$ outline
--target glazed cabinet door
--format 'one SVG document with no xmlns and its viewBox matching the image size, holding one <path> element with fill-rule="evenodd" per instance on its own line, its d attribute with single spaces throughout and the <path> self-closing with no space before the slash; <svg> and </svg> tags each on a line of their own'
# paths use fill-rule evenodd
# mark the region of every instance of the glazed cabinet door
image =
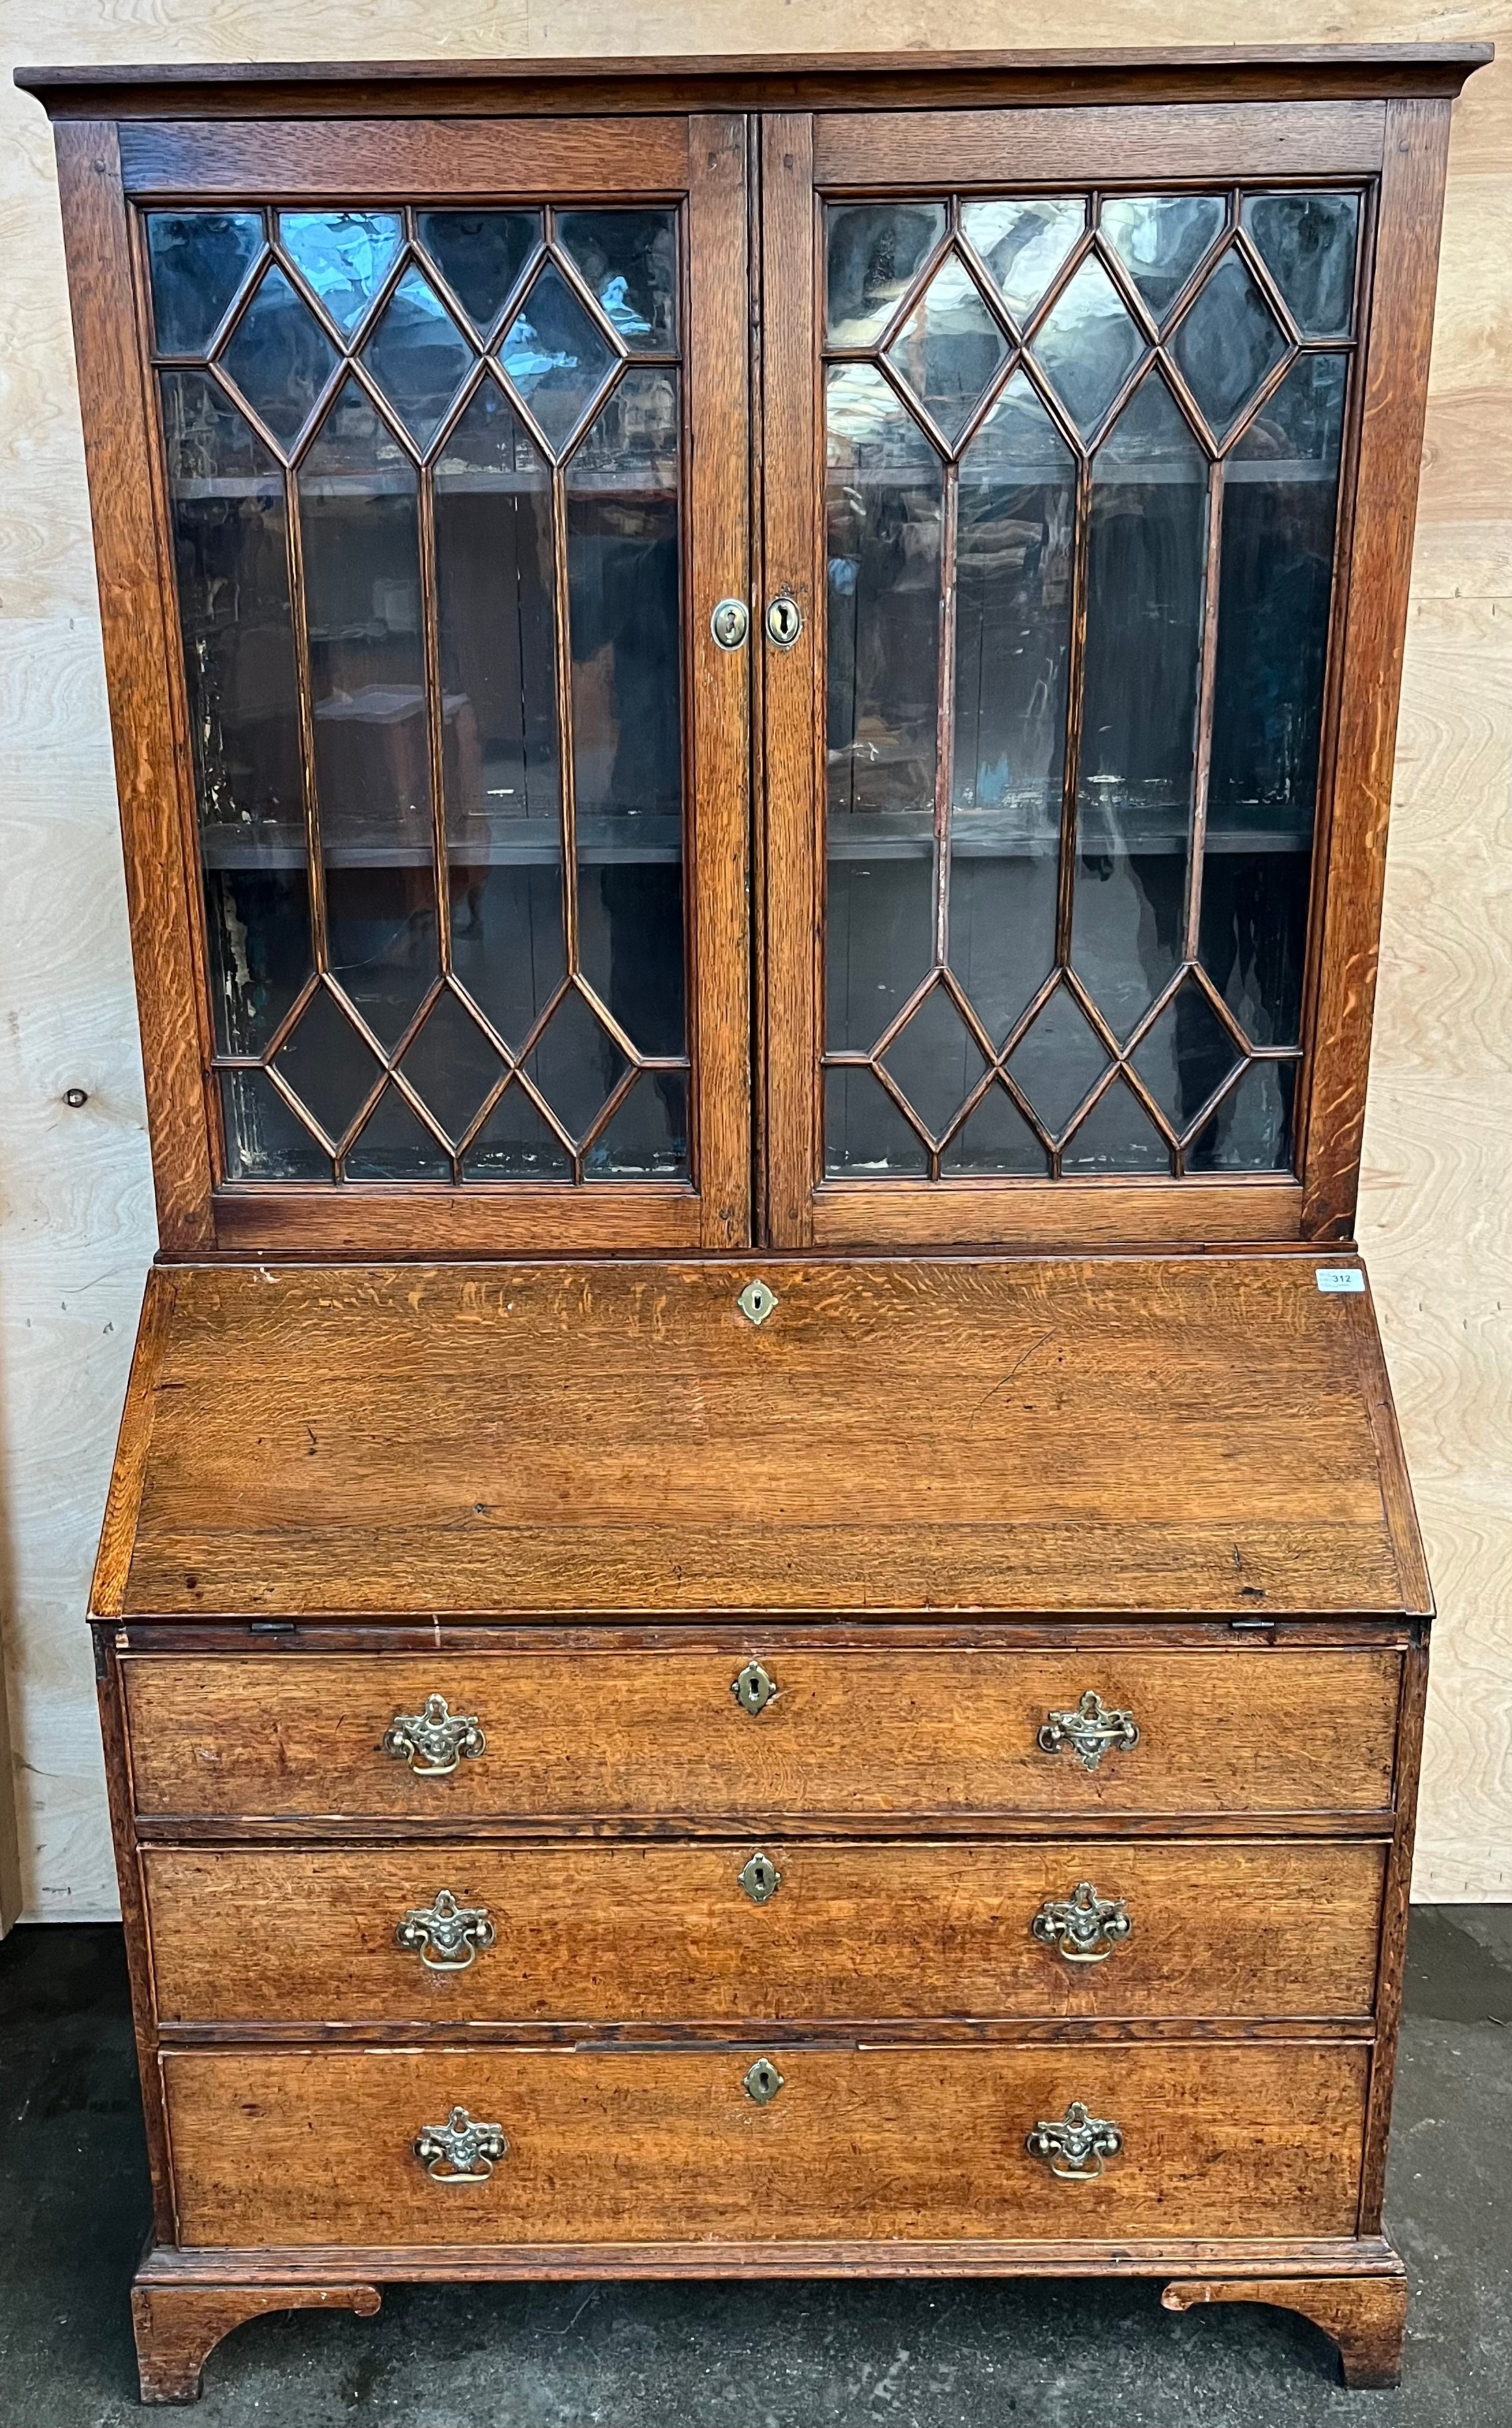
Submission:
<svg viewBox="0 0 1512 2428">
<path fill-rule="evenodd" d="M 148 447 L 165 549 L 170 707 L 185 772 L 183 951 L 200 1009 L 199 1070 L 159 1052 L 155 1082 L 202 1092 L 178 1131 L 202 1140 L 210 1226 L 218 1244 L 338 1250 L 732 1245 L 748 1236 L 747 652 L 715 643 L 716 602 L 748 597 L 745 129 L 737 118 L 124 127 L 124 226 L 143 353 Z M 166 1015 L 144 1000 L 150 1061 Z M 139 921 L 162 923 L 161 897 L 138 904 Z"/>
<path fill-rule="evenodd" d="M 1323 995 L 1340 991 L 1350 898 L 1365 926 L 1381 836 L 1374 741 L 1341 731 L 1356 458 L 1378 484 L 1389 466 L 1391 367 L 1408 345 L 1406 281 L 1384 279 L 1365 364 L 1389 105 L 1369 104 L 891 113 L 770 121 L 764 160 L 766 587 L 792 595 L 791 645 L 766 648 L 768 1217 L 775 1240 L 821 1243 L 1295 1238 L 1303 1223 L 1308 1108 L 1321 1085 L 1337 1135 L 1364 1079 Z M 1415 121 L 1391 156 L 1392 206 L 1425 134 Z M 1332 881 L 1338 949 L 1324 967 L 1322 910 Z"/>
</svg>

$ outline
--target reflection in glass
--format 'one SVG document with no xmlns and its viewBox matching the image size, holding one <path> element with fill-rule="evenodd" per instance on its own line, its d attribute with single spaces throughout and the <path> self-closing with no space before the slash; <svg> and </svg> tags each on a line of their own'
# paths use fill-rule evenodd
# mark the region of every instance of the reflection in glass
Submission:
<svg viewBox="0 0 1512 2428">
<path fill-rule="evenodd" d="M 517 1048 L 560 985 L 565 971 L 554 650 L 554 584 L 549 471 L 497 385 L 489 377 L 477 389 L 436 460 L 433 476 L 439 655 L 443 702 L 445 791 L 454 969 L 471 994 L 511 1045 Z"/>
<path fill-rule="evenodd" d="M 1162 1011 L 1133 1055 L 1131 1063 L 1177 1134 L 1183 1135 L 1240 1058 L 1239 1052 L 1197 980 L 1188 977 Z"/>
<path fill-rule="evenodd" d="M 305 457 L 299 475 L 319 818 L 332 972 L 386 1045 L 394 1045 L 437 972 L 437 950 L 428 729 L 421 628 L 415 468 L 355 381 L 347 380 Z"/>
<path fill-rule="evenodd" d="M 625 1056 L 576 987 L 567 992 L 523 1067 L 565 1130 L 580 1144 L 628 1066 Z"/>
<path fill-rule="evenodd" d="M 828 607 L 828 784 L 827 1034 L 831 1046 L 870 1046 L 926 973 L 931 962 L 943 467 L 921 429 L 878 371 L 870 366 L 847 366 L 829 372 L 826 403 Z"/>
<path fill-rule="evenodd" d="M 1228 251 L 1208 277 L 1175 335 L 1171 350 L 1192 393 L 1215 437 L 1221 439 L 1260 384 L 1285 353 L 1287 341 L 1252 274 L 1237 252 Z"/>
<path fill-rule="evenodd" d="M 273 1059 L 273 1066 L 334 1147 L 338 1148 L 382 1076 L 381 1065 L 326 985 L 318 986 L 289 1037 Z"/>
<path fill-rule="evenodd" d="M 391 1080 L 347 1154 L 347 1177 L 355 1180 L 450 1180 L 451 1159 Z"/>
<path fill-rule="evenodd" d="M 1049 1158 L 1041 1142 L 1000 1083 L 989 1089 L 941 1157 L 941 1173 L 950 1177 L 981 1177 L 1008 1174 L 1046 1177 L 1049 1169 Z"/>
<path fill-rule="evenodd" d="M 1127 377 L 1144 351 L 1144 341 L 1102 263 L 1093 256 L 1082 263 L 1048 315 L 1033 341 L 1032 352 L 1084 438 L 1090 436 L 1114 402 Z"/>
<path fill-rule="evenodd" d="M 935 272 L 920 300 L 887 353 L 888 361 L 919 399 L 949 444 L 953 446 L 992 375 L 1006 358 L 1009 346 L 958 254 L 951 253 Z"/>
<path fill-rule="evenodd" d="M 1049 1134 L 1059 1136 L 1108 1064 L 1108 1056 L 1067 986 L 1059 983 L 1006 1064 L 1014 1080 Z"/>
<path fill-rule="evenodd" d="M 267 270 L 240 318 L 221 358 L 225 369 L 277 440 L 290 450 L 336 365 L 337 356 L 312 312 L 276 262 Z"/>
<path fill-rule="evenodd" d="M 1347 335 L 1351 322 L 1359 203 L 1357 193 L 1292 192 L 1247 196 L 1243 206 L 1243 221 L 1276 283 L 1302 334 L 1312 337 Z"/>
<path fill-rule="evenodd" d="M 547 262 L 532 282 L 501 346 L 500 358 L 509 379 L 535 418 L 550 449 L 559 456 L 563 452 L 616 360 L 608 342 L 553 262 Z"/>
<path fill-rule="evenodd" d="M 572 1178 L 572 1166 L 566 1149 L 517 1080 L 509 1085 L 480 1130 L 462 1165 L 465 1180 L 567 1182 Z"/>
<path fill-rule="evenodd" d="M 1294 1060 L 1252 1062 L 1187 1150 L 1187 1169 L 1192 1172 L 1236 1170 L 1284 1170 L 1292 1164 L 1293 1103 L 1297 1070 Z"/>
<path fill-rule="evenodd" d="M 219 1075 L 228 1180 L 257 1182 L 279 1180 L 330 1182 L 333 1177 L 332 1160 L 278 1092 L 263 1070 L 221 1070 Z"/>
<path fill-rule="evenodd" d="M 1102 1093 L 1065 1147 L 1061 1167 L 1065 1174 L 1167 1173 L 1172 1169 L 1170 1152 L 1121 1072 Z"/>
<path fill-rule="evenodd" d="M 966 238 L 991 274 L 1019 328 L 1031 318 L 1085 228 L 1086 205 L 1082 197 L 1019 198 L 967 203 L 963 208 L 961 224 Z"/>
<path fill-rule="evenodd" d="M 1206 461 L 1162 378 L 1153 371 L 1144 381 L 1094 460 L 1087 566 L 1087 615 L 1072 943 L 1072 961 L 1101 1012 L 1118 1036 L 1126 1036 L 1180 960 L 1192 810 L 1208 505 Z"/>
<path fill-rule="evenodd" d="M 449 987 L 439 993 L 414 1042 L 409 1046 L 398 1068 L 453 1142 L 460 1141 L 477 1116 L 488 1093 L 502 1076 L 505 1067 L 492 1044 Z"/>
<path fill-rule="evenodd" d="M 419 238 L 480 335 L 486 335 L 498 317 L 528 258 L 541 239 L 542 224 L 539 211 L 510 211 L 433 210 L 416 215 Z"/>
<path fill-rule="evenodd" d="M 832 1176 L 855 1178 L 924 1177 L 927 1172 L 926 1154 L 919 1138 L 870 1070 L 830 1067 L 824 1073 L 824 1143 L 826 1173 Z"/>
<path fill-rule="evenodd" d="M 399 281 L 363 352 L 363 362 L 422 450 L 428 446 L 476 356 L 428 280 L 413 263 Z"/>
<path fill-rule="evenodd" d="M 623 374 L 572 458 L 565 477 L 581 970 L 642 1054 L 677 1055 L 684 1051 L 678 398 L 675 370 L 643 369 Z"/>
<path fill-rule="evenodd" d="M 280 468 L 215 383 L 202 371 L 169 371 L 160 380 L 189 727 L 203 865 L 210 989 L 218 1051 L 240 1055 L 260 1052 L 290 1007 L 312 967 L 302 788 L 287 570 L 284 481 Z"/>
<path fill-rule="evenodd" d="M 826 341 L 839 347 L 868 345 L 882 336 L 910 284 L 945 233 L 946 216 L 943 205 L 928 203 L 870 203 L 829 206 L 825 212 L 826 285 Z"/>
<path fill-rule="evenodd" d="M 1076 487 L 1076 462 L 1022 371 L 1015 373 L 960 459 L 957 506 L 955 695 L 950 885 L 950 962 L 989 1033 L 1000 1042 L 1052 965 L 1065 749 Z"/>
<path fill-rule="evenodd" d="M 585 1171 L 589 1178 L 674 1178 L 685 1176 L 688 1169 L 688 1090 L 685 1071 L 646 1071 L 637 1078 L 585 1157 Z"/>
<path fill-rule="evenodd" d="M 263 223 L 260 212 L 187 211 L 147 213 L 146 229 L 156 345 L 161 353 L 203 356 L 263 246 Z"/>
<path fill-rule="evenodd" d="M 936 1139 L 942 1134 L 984 1075 L 986 1062 L 946 987 L 936 983 L 883 1056 L 885 1067 L 907 1099 L 925 1128 Z"/>
<path fill-rule="evenodd" d="M 279 234 L 283 247 L 344 336 L 350 338 L 397 260 L 402 242 L 402 223 L 397 213 L 376 211 L 285 212 L 279 216 Z"/>
<path fill-rule="evenodd" d="M 1241 442 L 1226 469 L 1211 769 L 1200 927 L 1201 960 L 1254 1044 L 1293 1044 L 1299 1032 L 1346 373 L 1343 354 L 1301 355 Z"/>
<path fill-rule="evenodd" d="M 1162 320 L 1203 255 L 1224 226 L 1227 209 L 1225 201 L 1217 195 L 1147 195 L 1110 198 L 1102 206 L 1100 223 L 1104 238 L 1113 246 L 1158 323 Z"/>
<path fill-rule="evenodd" d="M 565 210 L 557 215 L 557 236 L 625 345 L 632 352 L 667 353 L 677 347 L 676 293 L 677 278 L 675 216 L 670 209 Z"/>
</svg>

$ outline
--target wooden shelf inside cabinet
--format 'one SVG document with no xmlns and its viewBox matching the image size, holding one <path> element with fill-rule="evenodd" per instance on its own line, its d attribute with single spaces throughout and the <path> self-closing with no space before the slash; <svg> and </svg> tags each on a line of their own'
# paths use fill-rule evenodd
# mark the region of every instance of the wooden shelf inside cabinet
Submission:
<svg viewBox="0 0 1512 2428">
<path fill-rule="evenodd" d="M 162 1245 L 147 1291 L 90 1605 L 153 2176 L 155 2235 L 133 2293 L 144 2399 L 191 2399 L 218 2338 L 269 2307 L 375 2308 L 404 2277 L 1137 2272 L 1164 2278 L 1166 2305 L 1274 2300 L 1324 2324 L 1353 2384 L 1395 2377 L 1406 2284 L 1379 2227 L 1432 1601 L 1365 1277 L 1351 1248 L 1414 502 L 1451 101 L 1488 49 L 1470 44 L 20 72 L 55 118 Z"/>
</svg>

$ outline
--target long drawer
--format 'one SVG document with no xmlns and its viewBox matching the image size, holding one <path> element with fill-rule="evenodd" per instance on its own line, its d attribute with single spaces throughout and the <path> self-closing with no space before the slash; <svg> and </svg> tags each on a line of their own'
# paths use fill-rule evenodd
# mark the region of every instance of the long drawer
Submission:
<svg viewBox="0 0 1512 2428">
<path fill-rule="evenodd" d="M 142 1815 L 666 1818 L 764 1828 L 775 1816 L 1382 1812 L 1390 1806 L 1400 1655 L 1390 1650 L 1237 1648 L 1216 1651 L 788 1650 L 764 1655 L 756 1641 L 746 1655 L 707 1650 L 405 1655 L 130 1656 L 122 1660 L 136 1803 Z"/>
<path fill-rule="evenodd" d="M 765 2019 L 1002 2017 L 1365 2017 L 1372 2010 L 1385 1848 L 1376 1844 L 845 1843 L 770 1841 L 675 1844 L 587 1841 L 508 1848 L 472 1844 L 353 1849 L 148 1849 L 144 1861 L 157 2009 L 163 2023 L 756 2023 Z"/>
<path fill-rule="evenodd" d="M 175 2052 L 163 2059 L 181 2239 L 187 2246 L 649 2242 L 845 2238 L 922 2239 L 1213 2235 L 1332 2236 L 1355 2231 L 1367 2071 L 1362 2045 L 1128 2045 L 1122 2046 L 666 2052 L 405 2050 L 303 2054 Z M 1119 2137 L 1113 2156 L 1077 2148 L 1075 2103 Z M 496 2159 L 461 2141 L 470 2125 L 497 2128 L 508 2146 Z M 1052 2128 L 1045 2157 L 1025 2147 L 1041 2124 Z M 441 2180 L 431 2172 L 481 2174 L 487 2180 Z"/>
</svg>

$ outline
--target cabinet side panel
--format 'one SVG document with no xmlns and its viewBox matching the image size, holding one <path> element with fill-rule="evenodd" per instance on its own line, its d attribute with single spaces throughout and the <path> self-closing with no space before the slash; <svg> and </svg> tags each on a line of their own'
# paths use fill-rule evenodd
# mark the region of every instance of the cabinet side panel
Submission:
<svg viewBox="0 0 1512 2428">
<path fill-rule="evenodd" d="M 1388 104 L 1348 588 L 1341 697 L 1303 1172 L 1305 1237 L 1348 1237 L 1352 1230 L 1357 1198 L 1377 960 L 1396 729 L 1429 360 L 1450 116 L 1448 101 L 1406 100 Z"/>
<path fill-rule="evenodd" d="M 163 570 L 153 511 L 152 442 L 137 336 L 128 238 L 116 128 L 107 123 L 76 122 L 57 126 L 57 152 L 109 696 L 160 1238 L 166 1252 L 182 1253 L 212 1245 L 211 1168 L 180 794 L 181 764 L 172 713 Z"/>
</svg>

